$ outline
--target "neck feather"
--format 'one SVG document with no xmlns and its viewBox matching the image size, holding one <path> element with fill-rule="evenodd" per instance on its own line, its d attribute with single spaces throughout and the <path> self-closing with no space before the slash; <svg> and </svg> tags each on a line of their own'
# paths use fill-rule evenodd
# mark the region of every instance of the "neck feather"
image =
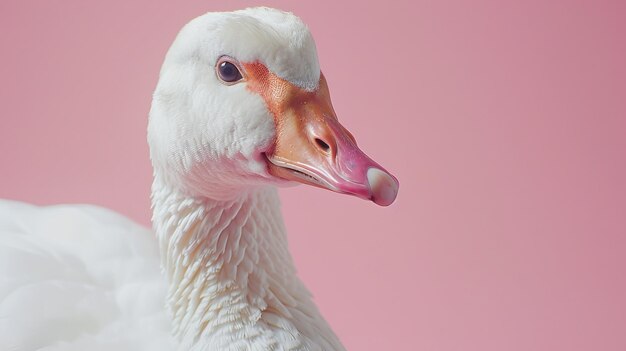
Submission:
<svg viewBox="0 0 626 351">
<path fill-rule="evenodd" d="M 344 350 L 312 302 L 310 295 L 298 278 L 289 252 L 276 189 L 271 187 L 249 190 L 232 200 L 222 201 L 186 196 L 165 186 L 155 178 L 152 194 L 154 227 L 159 241 L 162 264 L 169 286 L 167 303 L 173 320 L 174 332 L 181 342 L 181 348 L 195 350 Z"/>
</svg>

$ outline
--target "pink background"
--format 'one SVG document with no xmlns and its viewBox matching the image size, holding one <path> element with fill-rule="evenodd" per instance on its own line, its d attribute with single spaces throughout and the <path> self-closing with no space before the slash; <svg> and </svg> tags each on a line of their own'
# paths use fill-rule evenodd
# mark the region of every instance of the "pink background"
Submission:
<svg viewBox="0 0 626 351">
<path fill-rule="evenodd" d="M 339 117 L 368 153 L 401 179 L 398 201 L 389 208 L 303 186 L 282 191 L 291 248 L 301 274 L 328 319 L 349 350 L 626 350 L 626 2 L 622 1 L 495 1 L 313 2 L 267 1 L 263 3 L 295 12 L 311 27 Z M 110 207 L 146 225 L 149 220 L 149 190 L 151 174 L 145 137 L 150 99 L 165 52 L 180 27 L 188 20 L 209 10 L 242 8 L 256 2 L 237 2 L 79 1 L 1 1 L 0 6 L 0 196 L 41 204 L 84 202 Z"/>
</svg>

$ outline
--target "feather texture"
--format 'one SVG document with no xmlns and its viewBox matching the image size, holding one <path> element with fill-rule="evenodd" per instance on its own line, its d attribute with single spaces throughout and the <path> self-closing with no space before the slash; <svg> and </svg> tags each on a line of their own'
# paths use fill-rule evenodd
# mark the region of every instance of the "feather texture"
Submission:
<svg viewBox="0 0 626 351">
<path fill-rule="evenodd" d="M 153 192 L 154 225 L 163 254 L 164 270 L 169 281 L 168 305 L 173 318 L 174 332 L 182 342 L 182 348 L 201 351 L 218 350 L 343 350 L 342 346 L 313 303 L 310 294 L 297 276 L 288 247 L 276 189 L 270 186 L 242 193 L 238 198 L 226 202 L 207 199 L 193 200 L 162 185 L 157 176 L 153 189 L 160 189 Z"/>
</svg>

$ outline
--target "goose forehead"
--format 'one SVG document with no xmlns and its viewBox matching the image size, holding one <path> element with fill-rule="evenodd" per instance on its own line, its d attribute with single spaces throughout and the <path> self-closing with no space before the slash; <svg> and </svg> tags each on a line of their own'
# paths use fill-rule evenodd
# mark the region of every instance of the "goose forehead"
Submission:
<svg viewBox="0 0 626 351">
<path fill-rule="evenodd" d="M 174 54 L 190 54 L 202 57 L 210 64 L 214 64 L 220 56 L 227 55 L 245 63 L 256 62 L 263 63 L 267 68 L 278 76 L 306 90 L 313 90 L 317 88 L 320 76 L 320 69 L 314 40 L 305 24 L 293 14 L 272 9 L 264 8 L 253 8 L 233 12 L 217 13 L 208 13 L 193 20 L 181 31 L 170 51 Z"/>
</svg>

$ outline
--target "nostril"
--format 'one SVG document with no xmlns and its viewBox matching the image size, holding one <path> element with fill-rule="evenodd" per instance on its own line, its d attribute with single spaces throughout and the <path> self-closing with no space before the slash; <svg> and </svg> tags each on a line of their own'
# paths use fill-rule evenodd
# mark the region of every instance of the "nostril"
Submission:
<svg viewBox="0 0 626 351">
<path fill-rule="evenodd" d="M 318 138 L 315 138 L 315 142 L 319 148 L 325 152 L 329 152 L 330 151 L 330 147 L 327 143 L 322 140 Z"/>
</svg>

